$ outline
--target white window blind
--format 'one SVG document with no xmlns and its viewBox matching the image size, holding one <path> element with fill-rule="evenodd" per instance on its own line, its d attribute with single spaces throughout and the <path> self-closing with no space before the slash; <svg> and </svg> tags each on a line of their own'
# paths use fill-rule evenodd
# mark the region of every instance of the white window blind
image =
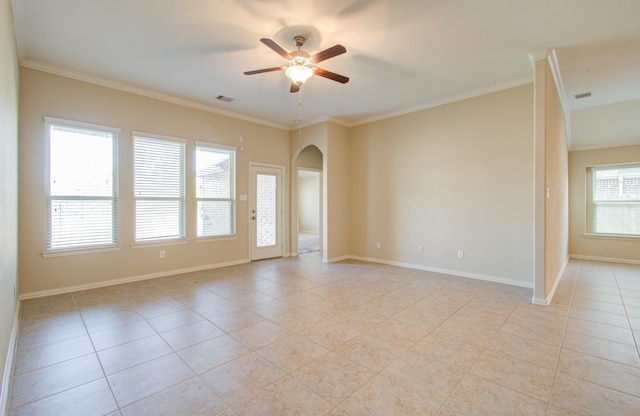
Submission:
<svg viewBox="0 0 640 416">
<path fill-rule="evenodd" d="M 185 238 L 185 141 L 146 133 L 134 133 L 134 184 L 135 206 L 135 242 L 144 242 L 168 240 Z"/>
<path fill-rule="evenodd" d="M 196 147 L 196 189 L 197 211 L 197 237 L 215 237 L 235 235 L 235 149 L 228 148 L 197 142 Z"/>
<path fill-rule="evenodd" d="M 47 165 L 47 212 L 46 251 L 102 247 L 115 245 L 118 241 L 117 224 L 117 185 L 116 152 L 119 129 L 53 118 L 45 117 Z"/>
<path fill-rule="evenodd" d="M 592 192 L 593 214 L 593 233 L 629 235 L 640 235 L 640 164 L 592 167 L 592 180 L 593 188 Z"/>
</svg>

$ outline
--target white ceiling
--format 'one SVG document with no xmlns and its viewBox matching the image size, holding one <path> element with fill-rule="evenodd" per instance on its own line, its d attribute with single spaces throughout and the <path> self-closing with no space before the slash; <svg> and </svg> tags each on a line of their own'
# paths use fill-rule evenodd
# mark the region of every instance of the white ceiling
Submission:
<svg viewBox="0 0 640 416">
<path fill-rule="evenodd" d="M 571 112 L 572 149 L 640 143 L 640 30 L 640 0 L 181 0 L 13 0 L 17 43 L 22 65 L 121 87 L 129 86 L 165 94 L 207 106 L 213 111 L 235 114 L 282 128 L 293 128 L 299 118 L 305 124 L 329 118 L 346 125 L 353 125 L 533 81 L 533 73 L 527 54 L 555 47 L 566 94 L 565 101 Z M 319 67 L 350 77 L 350 82 L 344 85 L 315 75 L 302 86 L 301 95 L 289 93 L 289 83 L 282 71 L 246 76 L 243 71 L 285 65 L 285 60 L 259 42 L 262 37 L 272 38 L 287 50 L 295 50 L 292 37 L 301 33 L 309 38 L 303 49 L 311 53 L 342 43 L 348 52 L 321 63 Z M 592 97 L 575 101 L 573 94 L 591 91 Z M 215 99 L 221 95 L 234 98 L 229 104 Z M 620 123 L 620 114 L 629 114 L 633 119 Z M 597 128 L 582 125 L 600 119 Z M 606 126 L 615 121 L 615 130 Z"/>
</svg>

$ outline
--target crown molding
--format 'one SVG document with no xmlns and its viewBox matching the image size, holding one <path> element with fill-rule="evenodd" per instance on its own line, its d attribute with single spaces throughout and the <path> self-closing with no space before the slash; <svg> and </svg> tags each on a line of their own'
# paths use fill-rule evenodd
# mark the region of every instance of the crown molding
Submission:
<svg viewBox="0 0 640 416">
<path fill-rule="evenodd" d="M 569 152 L 576 152 L 594 150 L 615 148 L 633 146 L 640 146 L 640 139 L 636 140 L 615 143 L 601 144 L 592 145 L 576 146 L 569 148 Z"/>
<path fill-rule="evenodd" d="M 353 123 L 345 124 L 348 127 L 353 127 L 379 121 L 417 112 L 428 109 L 464 100 L 492 93 L 532 83 L 534 78 L 531 76 L 510 81 L 475 90 L 470 91 L 460 94 L 449 96 L 442 99 L 432 101 L 424 103 L 393 112 L 382 114 L 372 117 L 360 120 Z"/>
<path fill-rule="evenodd" d="M 542 60 L 547 59 L 547 58 L 549 54 L 549 49 L 541 49 L 528 53 L 527 57 L 532 67 L 535 67 L 535 62 L 538 61 Z"/>
<path fill-rule="evenodd" d="M 143 88 L 129 84 L 45 63 L 39 61 L 26 59 L 21 62 L 19 66 L 68 78 L 130 93 L 191 108 L 287 131 L 293 131 L 301 127 L 282 124 L 226 110 L 210 105 Z M 325 122 L 331 122 L 348 128 L 384 120 L 476 97 L 528 84 L 533 82 L 533 77 L 525 77 L 510 81 L 428 102 L 396 111 L 382 114 L 367 118 L 349 122 L 337 117 L 329 116 L 303 122 L 302 128 Z"/>
<path fill-rule="evenodd" d="M 24 41 L 25 37 L 24 30 L 24 6 L 22 0 L 11 0 L 11 9 L 13 17 L 13 29 L 17 52 L 18 62 L 20 62 L 26 57 L 25 50 Z"/>
<path fill-rule="evenodd" d="M 552 74 L 563 112 L 565 116 L 565 130 L 567 146 L 567 149 L 570 149 L 572 145 L 572 136 L 571 127 L 570 110 L 567 101 L 567 97 L 564 86 L 555 49 L 550 49 L 548 52 L 547 58 Z"/>
<path fill-rule="evenodd" d="M 219 115 L 283 130 L 290 130 L 289 126 L 223 109 L 210 105 L 151 90 L 125 83 L 85 73 L 54 65 L 44 63 L 39 61 L 26 59 L 21 62 L 20 66 L 27 68 L 97 85 L 154 99 Z"/>
</svg>

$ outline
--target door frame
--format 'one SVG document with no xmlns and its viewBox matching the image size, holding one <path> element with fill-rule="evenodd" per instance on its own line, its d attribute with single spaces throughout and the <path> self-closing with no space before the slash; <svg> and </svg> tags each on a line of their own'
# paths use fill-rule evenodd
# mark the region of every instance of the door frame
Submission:
<svg viewBox="0 0 640 416">
<path fill-rule="evenodd" d="M 318 191 L 319 201 L 319 251 L 323 253 L 323 231 L 324 215 L 323 177 L 323 169 L 303 167 L 297 167 L 296 170 L 296 220 L 295 227 L 296 249 L 296 255 L 298 255 L 299 245 L 299 236 L 300 208 L 299 210 L 300 202 L 300 194 L 299 190 L 300 184 L 300 171 L 307 171 L 319 173 L 319 187 Z"/>
<path fill-rule="evenodd" d="M 279 246 L 279 255 L 274 257 L 284 257 L 285 239 L 285 220 L 284 216 L 285 208 L 285 176 L 286 170 L 285 166 L 258 162 L 249 162 L 249 193 L 247 215 L 248 226 L 249 260 L 252 261 L 257 260 L 254 255 L 255 241 L 255 222 L 252 218 L 251 212 L 256 203 L 256 189 L 254 189 L 254 170 L 262 168 L 278 170 L 280 174 L 280 183 L 277 184 L 280 190 L 280 211 L 277 216 L 277 226 L 280 237 Z"/>
</svg>

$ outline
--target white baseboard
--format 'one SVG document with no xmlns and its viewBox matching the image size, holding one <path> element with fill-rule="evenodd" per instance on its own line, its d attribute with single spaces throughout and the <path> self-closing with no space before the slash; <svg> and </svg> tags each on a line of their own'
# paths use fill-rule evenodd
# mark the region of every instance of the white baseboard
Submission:
<svg viewBox="0 0 640 416">
<path fill-rule="evenodd" d="M 569 261 L 569 256 L 564 261 L 562 266 L 554 281 L 554 284 L 548 296 L 544 298 L 534 296 L 532 299 L 532 303 L 538 305 L 548 306 L 551 302 L 554 296 L 558 286 L 563 276 Z"/>
<path fill-rule="evenodd" d="M 322 259 L 323 263 L 333 263 L 351 259 L 355 258 L 354 257 L 349 255 L 347 255 L 343 256 L 330 258 L 324 258 Z"/>
<path fill-rule="evenodd" d="M 525 282 L 511 279 L 507 279 L 498 277 L 479 274 L 439 268 L 428 266 L 409 263 L 399 262 L 367 257 L 351 256 L 347 256 L 352 259 L 384 264 L 407 268 L 428 271 L 473 279 L 505 284 L 527 288 L 533 288 L 533 284 L 530 282 Z"/>
<path fill-rule="evenodd" d="M 198 266 L 187 268 L 154 273 L 150 274 L 110 280 L 87 284 L 71 286 L 47 290 L 26 293 L 20 295 L 19 300 L 36 298 L 67 293 L 110 286 L 127 283 L 187 273 L 224 267 L 249 263 L 250 259 L 242 259 L 228 262 Z"/>
<path fill-rule="evenodd" d="M 4 365 L 4 370 L 0 394 L 0 411 L 2 411 L 2 415 L 9 415 L 9 395 L 11 388 L 11 377 L 13 373 L 19 325 L 20 307 L 21 304 L 19 300 L 16 303 L 13 324 L 8 346 L 6 359 Z"/>
<path fill-rule="evenodd" d="M 606 257 L 592 256 L 573 254 L 571 254 L 570 257 L 572 259 L 603 262 L 614 263 L 629 264 L 638 265 L 640 264 L 640 260 L 629 259 L 615 258 Z"/>
<path fill-rule="evenodd" d="M 549 302 L 546 298 L 535 297 L 535 295 L 532 299 L 532 303 L 538 305 L 544 306 L 548 306 Z"/>
</svg>

